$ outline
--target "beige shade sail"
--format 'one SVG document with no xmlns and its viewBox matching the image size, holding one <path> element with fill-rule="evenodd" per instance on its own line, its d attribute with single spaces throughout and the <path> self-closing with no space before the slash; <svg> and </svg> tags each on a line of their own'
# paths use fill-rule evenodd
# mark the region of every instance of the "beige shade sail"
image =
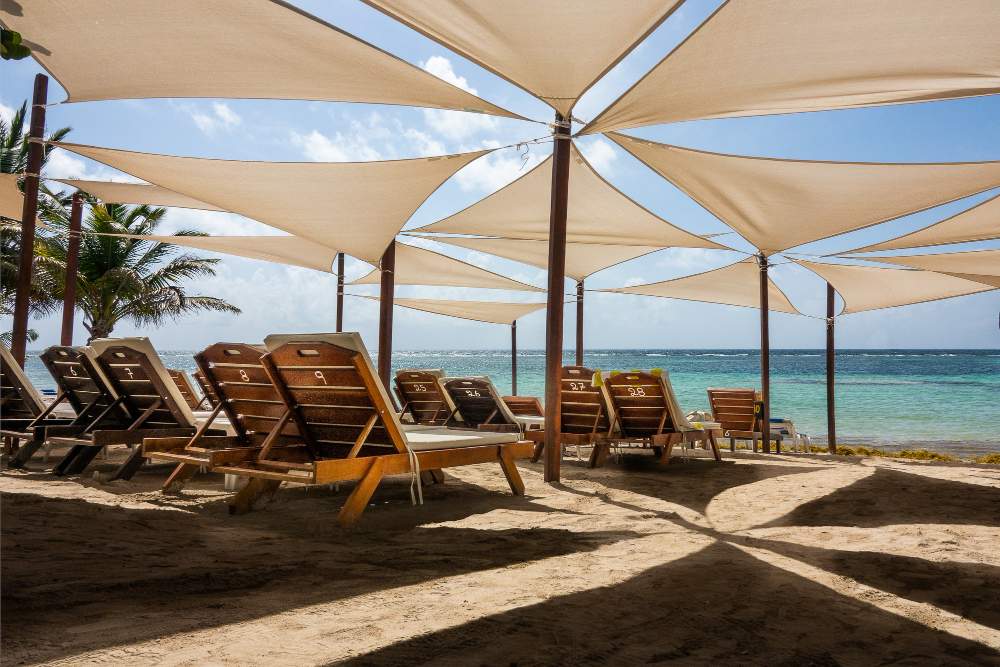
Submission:
<svg viewBox="0 0 1000 667">
<path fill-rule="evenodd" d="M 841 264 L 820 263 L 795 259 L 798 264 L 811 270 L 832 285 L 844 300 L 844 314 L 915 304 L 988 291 L 993 288 L 957 277 L 926 271 Z"/>
<path fill-rule="evenodd" d="M 725 248 L 719 244 L 673 226 L 627 197 L 599 175 L 576 148 L 572 145 L 567 226 L 567 242 L 665 247 Z M 422 227 L 418 231 L 541 240 L 548 240 L 551 201 L 552 161 L 550 157 L 510 184 L 461 211 L 441 220 Z"/>
<path fill-rule="evenodd" d="M 437 314 L 481 322 L 510 325 L 519 318 L 531 313 L 546 308 L 546 302 L 534 303 L 522 303 L 506 302 L 400 298 L 396 297 L 392 300 L 394 305 Z M 363 298 L 379 301 L 379 297 L 363 296 Z"/>
<path fill-rule="evenodd" d="M 163 207 L 174 207 L 215 211 L 222 211 L 218 207 L 155 185 L 148 184 L 70 179 L 55 179 L 59 182 L 90 194 L 107 203 L 117 203 Z"/>
<path fill-rule="evenodd" d="M 589 0 L 582 2 L 557 0 L 363 0 L 374 7 L 538 97 L 566 116 L 580 96 L 675 10 L 680 0 Z"/>
<path fill-rule="evenodd" d="M 600 291 L 661 297 L 756 308 L 760 308 L 760 269 L 755 260 L 745 260 L 706 272 L 655 283 L 601 290 Z M 798 312 L 774 282 L 769 278 L 768 294 L 769 310 L 798 315 Z"/>
<path fill-rule="evenodd" d="M 831 162 L 737 156 L 683 148 L 611 133 L 609 137 L 637 158 L 690 196 L 760 250 L 768 254 L 876 224 L 981 192 L 1000 185 L 1000 161 L 986 162 L 912 164 L 890 163 Z"/>
<path fill-rule="evenodd" d="M 437 157 L 387 161 L 339 163 L 293 162 L 256 162 L 180 157 L 59 143 L 60 147 L 85 157 L 93 159 L 149 182 L 330 247 L 336 247 L 357 258 L 376 263 L 395 236 L 415 210 L 446 180 L 465 165 L 490 151 L 482 151 Z"/>
<path fill-rule="evenodd" d="M 1000 248 L 971 251 L 887 257 L 872 256 L 864 258 L 873 261 L 895 264 L 912 268 L 933 271 L 997 286 L 1000 279 Z"/>
<path fill-rule="evenodd" d="M 416 285 L 470 287 L 514 290 L 545 291 L 538 287 L 514 280 L 451 257 L 425 249 L 396 242 L 395 253 L 394 285 Z M 380 270 L 376 269 L 350 284 L 380 284 L 381 280 Z"/>
<path fill-rule="evenodd" d="M 601 270 L 661 249 L 655 246 L 616 245 L 585 243 L 566 243 L 565 275 L 577 281 L 583 280 L 588 276 Z M 547 240 L 529 240 L 496 238 L 434 237 L 435 241 L 459 246 L 472 250 L 502 257 L 546 269 L 548 265 L 549 244 Z"/>
<path fill-rule="evenodd" d="M 278 0 L 89 0 L 83 5 L 77 0 L 0 1 L 0 22 L 21 34 L 36 60 L 60 82 L 71 102 L 139 98 L 224 98 L 293 99 L 393 104 L 464 110 L 520 118 L 300 10 Z"/>
<path fill-rule="evenodd" d="M 241 257 L 306 268 L 324 272 L 332 273 L 332 263 L 339 251 L 305 239 L 293 236 L 198 236 L 103 234 L 102 235 L 159 242 Z"/>
<path fill-rule="evenodd" d="M 876 0 L 729 0 L 673 51 L 583 130 L 588 133 L 686 120 L 800 112 L 967 97 L 1000 92 L 1000 51 L 997 47 L 1000 23 L 996 0 Z"/>
<path fill-rule="evenodd" d="M 17 221 L 21 221 L 23 213 L 24 196 L 18 186 L 19 174 L 0 173 L 0 217 L 8 218 Z"/>
<path fill-rule="evenodd" d="M 973 207 L 932 225 L 911 233 L 892 239 L 853 250 L 852 253 L 861 252 L 903 249 L 996 239 L 1000 237 L 1000 194 Z"/>
</svg>

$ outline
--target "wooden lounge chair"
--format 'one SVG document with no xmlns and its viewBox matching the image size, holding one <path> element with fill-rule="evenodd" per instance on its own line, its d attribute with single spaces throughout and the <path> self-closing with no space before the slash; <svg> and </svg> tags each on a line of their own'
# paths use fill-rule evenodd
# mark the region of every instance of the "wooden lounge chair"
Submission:
<svg viewBox="0 0 1000 667">
<path fill-rule="evenodd" d="M 202 467 L 212 472 L 215 466 L 252 460 L 261 447 L 282 445 L 297 433 L 295 425 L 286 418 L 281 429 L 274 428 L 286 413 L 285 406 L 260 362 L 266 351 L 263 347 L 239 343 L 216 343 L 195 356 L 199 371 L 206 383 L 218 400 L 208 418 L 191 437 L 144 438 L 143 455 L 150 459 L 177 462 L 178 466 L 163 485 L 163 490 L 176 490 Z M 236 434 L 232 435 L 206 435 L 206 429 L 223 413 Z"/>
<path fill-rule="evenodd" d="M 409 415 L 415 424 L 439 426 L 446 425 L 455 413 L 455 407 L 450 397 L 440 385 L 439 380 L 445 376 L 440 369 L 406 369 L 397 371 L 394 380 L 394 390 L 400 402 L 402 415 Z"/>
<path fill-rule="evenodd" d="M 144 461 L 141 444 L 145 437 L 191 436 L 196 432 L 196 422 L 194 417 L 153 347 L 146 338 L 96 339 L 91 344 L 96 354 L 96 367 L 107 379 L 116 397 L 114 403 L 125 408 L 131 420 L 126 427 L 106 428 L 101 422 L 71 436 L 56 435 L 56 430 L 50 429 L 50 442 L 69 445 L 71 449 L 54 469 L 60 475 L 81 473 L 104 448 L 110 445 L 128 445 L 133 447 L 132 454 L 103 482 L 131 478 Z"/>
<path fill-rule="evenodd" d="M 457 410 L 456 418 L 460 418 L 463 426 L 485 430 L 526 432 L 544 428 L 544 418 L 540 416 L 517 415 L 499 395 L 489 377 L 448 377 L 440 381 L 443 390 L 449 395 Z"/>
<path fill-rule="evenodd" d="M 544 419 L 544 410 L 540 401 L 537 397 L 527 396 L 501 396 L 502 401 L 516 418 L 525 417 Z"/>
<path fill-rule="evenodd" d="M 750 388 L 708 388 L 707 393 L 713 418 L 722 428 L 724 437 L 728 437 L 730 441 L 730 450 L 735 451 L 737 439 L 752 441 L 752 451 L 758 451 L 758 443 L 762 438 L 759 421 L 758 402 L 755 389 Z"/>
<path fill-rule="evenodd" d="M 9 461 L 9 466 L 15 468 L 23 467 L 40 447 L 44 446 L 50 436 L 68 436 L 81 434 L 99 427 L 117 429 L 126 428 L 131 420 L 125 407 L 116 400 L 116 396 L 104 376 L 95 365 L 96 353 L 89 347 L 52 346 L 40 355 L 40 359 L 56 383 L 58 392 L 56 400 L 48 407 L 52 409 L 62 402 L 68 403 L 76 414 L 75 418 L 57 423 L 52 419 L 36 423 L 32 428 L 32 436 Z"/>
<path fill-rule="evenodd" d="M 12 461 L 21 446 L 21 442 L 29 443 L 43 437 L 45 426 L 69 424 L 72 420 L 53 416 L 53 412 L 65 399 L 64 394 L 59 394 L 54 401 L 46 406 L 41 395 L 5 346 L 0 345 L 0 435 L 3 439 L 3 447 L 5 452 L 12 456 Z M 29 458 L 41 443 L 37 445 L 25 445 L 30 451 L 25 455 Z M 19 467 L 18 463 L 10 467 Z"/>
<path fill-rule="evenodd" d="M 186 372 L 180 369 L 167 369 L 167 373 L 173 381 L 179 391 L 180 395 L 191 410 L 198 410 L 204 401 L 203 397 L 198 395 L 191 382 Z"/>
<path fill-rule="evenodd" d="M 210 385 L 200 369 L 194 372 L 194 377 L 201 390 L 203 397 L 199 407 L 207 404 L 209 409 L 215 408 L 219 404 L 219 399 L 211 385 Z"/>
<path fill-rule="evenodd" d="M 531 455 L 531 444 L 514 433 L 496 433 L 438 427 L 404 429 L 357 333 L 269 336 L 264 343 L 269 351 L 261 360 L 286 409 L 274 428 L 293 422 L 299 433 L 295 447 L 263 446 L 252 461 L 216 467 L 216 471 L 251 478 L 230 504 L 231 513 L 246 513 L 262 495 L 273 495 L 282 481 L 316 485 L 347 481 L 358 481 L 337 518 L 344 527 L 357 521 L 383 476 L 408 473 L 415 476 L 421 470 L 437 470 L 454 466 L 492 462 L 499 463 L 515 496 L 523 494 L 523 485 L 514 461 Z"/>
<path fill-rule="evenodd" d="M 594 370 L 581 366 L 562 366 L 560 389 L 561 393 L 560 442 L 563 449 L 568 446 L 593 446 L 588 466 L 595 467 L 598 463 L 599 448 L 595 445 L 610 438 L 613 419 L 613 413 L 603 387 L 594 383 Z M 536 444 L 532 461 L 538 461 L 544 449 L 544 432 L 532 432 L 527 434 Z"/>
<path fill-rule="evenodd" d="M 715 460 L 722 461 L 716 439 L 722 432 L 717 424 L 705 424 L 703 429 L 697 429 L 687 421 L 680 409 L 666 372 L 654 370 L 649 372 L 632 371 L 613 374 L 603 380 L 614 413 L 612 429 L 617 425 L 618 433 L 613 433 L 610 439 L 616 442 L 651 447 L 662 465 L 668 463 L 673 447 L 678 444 L 701 442 L 707 450 L 710 446 Z M 601 465 L 609 450 L 609 441 L 595 444 L 596 454 L 592 455 L 593 465 Z"/>
</svg>

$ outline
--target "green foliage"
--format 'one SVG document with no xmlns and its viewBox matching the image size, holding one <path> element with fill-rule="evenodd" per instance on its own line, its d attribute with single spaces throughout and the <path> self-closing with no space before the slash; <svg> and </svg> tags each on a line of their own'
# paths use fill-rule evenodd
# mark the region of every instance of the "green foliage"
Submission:
<svg viewBox="0 0 1000 667">
<path fill-rule="evenodd" d="M 21 35 L 18 32 L 0 28 L 0 57 L 4 60 L 20 60 L 30 56 L 31 52 L 30 48 L 23 44 Z"/>
<path fill-rule="evenodd" d="M 974 462 L 984 464 L 989 464 L 1000 465 L 1000 453 L 993 453 L 981 456 L 975 459 Z"/>
<path fill-rule="evenodd" d="M 128 321 L 140 327 L 154 327 L 195 311 L 242 312 L 236 307 L 216 297 L 189 294 L 183 284 L 192 279 L 214 276 L 218 259 L 209 259 L 182 252 L 177 245 L 142 239 L 124 238 L 112 234 L 154 235 L 167 210 L 148 206 L 129 206 L 91 202 L 89 213 L 83 222 L 78 264 L 77 287 L 77 308 L 84 313 L 84 324 L 92 339 L 110 336 L 118 322 Z M 40 250 L 39 267 L 56 295 L 61 299 L 65 278 L 65 262 L 68 250 L 69 210 L 62 208 L 45 212 L 44 219 L 56 232 L 47 237 Z M 188 236 L 204 235 L 193 231 L 180 231 L 177 235 Z"/>
</svg>

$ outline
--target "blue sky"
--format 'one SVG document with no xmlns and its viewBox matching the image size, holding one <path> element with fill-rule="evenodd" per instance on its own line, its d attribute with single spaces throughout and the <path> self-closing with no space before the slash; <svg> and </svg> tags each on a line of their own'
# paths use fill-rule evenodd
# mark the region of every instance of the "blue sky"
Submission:
<svg viewBox="0 0 1000 667">
<path fill-rule="evenodd" d="M 74 142 L 170 154 L 260 160 L 371 160 L 428 155 L 506 145 L 545 134 L 539 124 L 463 113 L 356 104 L 230 100 L 143 100 L 54 105 L 48 110 L 48 128 L 72 126 Z M 932 103 L 769 117 L 688 122 L 634 130 L 637 136 L 689 147 L 740 154 L 809 159 L 912 162 L 1000 160 L 1000 96 Z M 164 349 L 194 349 L 219 340 L 259 340 L 270 332 L 333 330 L 336 278 L 313 271 L 226 257 L 217 277 L 191 286 L 191 291 L 223 297 L 244 309 L 240 317 L 210 314 L 189 317 L 150 333 L 121 324 L 115 335 L 146 333 Z M 750 309 L 612 294 L 587 294 L 587 347 L 758 347 L 757 313 Z M 842 347 L 1000 347 L 997 325 L 1000 291 L 952 300 L 847 316 L 838 321 L 838 344 Z M 552 110 L 528 94 L 354 0 L 333 3 L 298 0 L 299 7 L 526 118 L 550 121 Z M 581 139 L 580 146 L 597 169 L 621 190 L 674 224 L 697 233 L 729 231 L 721 222 L 605 138 Z M 718 0 L 690 0 L 579 102 L 573 115 L 589 120 L 655 64 L 718 5 Z M 432 196 L 406 226 L 424 225 L 469 205 L 517 177 L 548 154 L 548 145 L 532 145 L 525 168 L 517 152 L 506 148 L 470 165 Z M 395 316 L 395 348 L 507 347 L 508 328 L 397 309 Z M 662 280 L 725 265 L 741 255 L 715 251 L 666 250 L 596 274 L 587 287 L 608 287 Z M 982 201 L 995 191 L 800 249 L 819 254 L 849 249 L 923 227 Z M 280 232 L 235 215 L 174 209 L 168 214 L 166 231 L 193 227 L 212 234 L 272 234 Z M 773 277 L 799 309 L 813 316 L 825 312 L 825 290 L 819 278 L 797 266 L 775 266 Z M 819 319 L 772 315 L 772 346 L 806 348 L 824 345 L 824 324 Z M 0 65 L 0 113 L 7 114 L 29 96 L 37 65 L 31 60 Z M 445 252 L 517 279 L 544 285 L 542 270 L 449 247 Z M 108 178 L 121 175 L 98 164 L 57 151 L 47 171 L 50 176 Z M 398 296 L 522 300 L 523 295 L 481 290 L 400 286 Z M 346 323 L 374 345 L 378 306 L 362 299 L 347 299 Z M 543 346 L 544 314 L 536 312 L 519 322 L 519 344 L 525 348 Z M 32 322 L 44 346 L 58 341 L 58 318 Z M 365 274 L 368 265 L 349 260 L 348 279 Z M 573 309 L 567 310 L 567 348 L 572 344 Z M 50 81 L 50 102 L 65 97 L 57 83 Z M 1000 241 L 954 247 L 958 249 L 1000 247 Z M 748 246 L 733 235 L 722 238 L 743 248 Z M 373 288 L 353 288 L 359 293 L 374 293 Z"/>
</svg>

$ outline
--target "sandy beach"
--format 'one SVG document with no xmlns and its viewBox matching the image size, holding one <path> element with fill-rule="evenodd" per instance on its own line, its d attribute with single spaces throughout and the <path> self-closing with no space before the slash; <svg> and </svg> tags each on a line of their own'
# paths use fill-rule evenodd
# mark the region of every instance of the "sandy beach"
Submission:
<svg viewBox="0 0 1000 667">
<path fill-rule="evenodd" d="M 229 517 L 220 477 L 201 475 L 178 496 L 158 493 L 163 472 L 143 472 L 130 481 L 101 486 L 88 479 L 59 479 L 45 473 L 42 463 L 3 473 L 3 660 L 5 664 L 441 664 L 445 665 L 714 664 L 825 665 L 884 664 L 993 664 L 1000 658 L 1000 467 L 805 455 L 763 456 L 737 452 L 718 465 L 699 452 L 659 470 L 649 458 L 627 458 L 595 471 L 567 459 L 563 485 L 543 484 L 540 466 L 521 462 L 527 497 L 511 497 L 497 465 L 448 470 L 446 483 L 425 488 L 425 506 L 410 507 L 408 477 L 384 482 L 357 528 L 338 530 L 332 520 L 349 489 L 283 488 L 273 502 L 246 516 Z"/>
</svg>

